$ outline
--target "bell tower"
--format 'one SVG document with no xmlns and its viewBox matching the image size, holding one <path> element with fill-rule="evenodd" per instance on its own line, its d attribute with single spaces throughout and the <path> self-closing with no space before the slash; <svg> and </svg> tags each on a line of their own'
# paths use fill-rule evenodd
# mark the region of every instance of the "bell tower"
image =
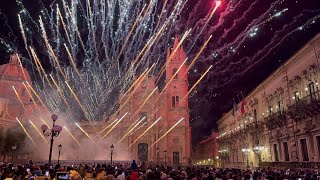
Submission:
<svg viewBox="0 0 320 180">
<path fill-rule="evenodd" d="M 174 44 L 172 48 L 168 48 L 167 53 L 166 79 L 166 83 L 170 83 L 166 90 L 166 115 L 167 127 L 171 127 L 175 124 L 182 118 L 185 119 L 182 121 L 168 134 L 167 139 L 168 157 L 173 164 L 189 164 L 190 160 L 191 153 L 191 128 L 189 124 L 189 119 L 188 96 L 188 87 L 187 66 L 185 62 L 186 58 L 186 54 L 182 46 L 178 47 L 179 41 L 177 35 L 174 40 Z"/>
<path fill-rule="evenodd" d="M 167 91 L 167 105 L 168 109 L 169 107 L 173 109 L 183 109 L 187 110 L 188 108 L 188 97 L 186 96 L 188 91 L 188 85 L 187 70 L 187 66 L 184 62 L 186 59 L 186 55 L 184 50 L 181 46 L 177 49 L 175 53 L 174 54 L 174 50 L 178 47 L 179 41 L 177 36 L 176 35 L 174 42 L 174 44 L 172 48 L 168 48 L 167 54 L 167 58 L 166 77 L 166 83 L 168 83 L 173 77 L 173 79 L 170 83 L 166 91 Z"/>
</svg>

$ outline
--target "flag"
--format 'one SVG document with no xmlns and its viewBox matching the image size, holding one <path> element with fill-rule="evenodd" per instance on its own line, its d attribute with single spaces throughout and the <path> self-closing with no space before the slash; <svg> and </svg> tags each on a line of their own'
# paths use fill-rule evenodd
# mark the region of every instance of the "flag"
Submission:
<svg viewBox="0 0 320 180">
<path fill-rule="evenodd" d="M 237 110 L 237 105 L 234 100 L 233 98 L 233 105 L 232 114 L 234 117 Z"/>
<path fill-rule="evenodd" d="M 241 115 L 245 113 L 245 108 L 246 104 L 247 104 L 245 99 L 243 99 L 241 106 Z"/>
</svg>

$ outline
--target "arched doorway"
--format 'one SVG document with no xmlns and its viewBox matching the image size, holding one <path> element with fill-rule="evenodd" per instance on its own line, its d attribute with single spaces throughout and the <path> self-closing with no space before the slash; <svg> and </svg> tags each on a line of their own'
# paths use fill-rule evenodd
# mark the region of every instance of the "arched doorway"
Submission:
<svg viewBox="0 0 320 180">
<path fill-rule="evenodd" d="M 138 160 L 141 161 L 148 161 L 148 144 L 146 143 L 139 143 L 138 146 Z"/>
</svg>

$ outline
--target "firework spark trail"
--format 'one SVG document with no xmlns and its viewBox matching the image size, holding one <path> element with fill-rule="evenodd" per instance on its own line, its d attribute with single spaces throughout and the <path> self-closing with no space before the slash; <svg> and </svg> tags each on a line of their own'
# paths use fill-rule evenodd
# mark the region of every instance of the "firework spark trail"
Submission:
<svg viewBox="0 0 320 180">
<path fill-rule="evenodd" d="M 246 19 L 250 12 L 252 10 L 256 8 L 259 8 L 257 7 L 256 7 L 259 2 L 259 0 L 257 1 L 255 1 L 252 3 L 250 5 L 245 11 L 241 17 L 233 21 L 233 25 L 232 23 L 231 28 L 230 26 L 226 32 L 225 31 L 221 38 L 219 38 L 218 44 L 221 44 L 221 41 L 225 40 L 225 39 L 230 33 L 231 32 L 235 29 L 240 22 L 241 24 L 243 20 Z"/>
<path fill-rule="evenodd" d="M 203 51 L 206 47 L 212 37 L 212 35 L 210 35 L 206 42 L 204 44 L 199 51 L 192 61 L 189 65 L 187 69 L 183 74 L 182 77 L 184 77 L 192 67 Z"/>
<path fill-rule="evenodd" d="M 183 43 L 185 39 L 191 31 L 191 29 L 189 29 L 189 30 L 185 32 L 185 33 L 173 51 L 170 55 L 166 62 L 163 66 L 161 70 L 157 76 L 156 76 L 157 78 L 156 85 L 165 71 L 166 69 L 166 68 L 170 62 L 171 62 L 174 57 L 175 57 L 176 53 L 180 47 L 182 43 Z"/>
<path fill-rule="evenodd" d="M 180 122 L 184 120 L 184 118 L 182 118 L 176 123 L 167 131 L 156 141 L 151 145 L 150 146 L 148 149 L 148 150 L 161 140 L 163 138 L 177 126 Z"/>
<path fill-rule="evenodd" d="M 75 122 L 75 125 L 88 137 L 91 141 L 95 142 L 89 135 L 79 124 Z"/>
<path fill-rule="evenodd" d="M 142 124 L 137 128 L 135 129 L 134 130 L 130 135 L 136 132 L 141 128 L 147 124 L 149 122 L 146 122 Z M 160 111 L 160 107 L 159 107 L 154 111 L 153 111 L 150 117 L 154 117 L 152 116 L 155 115 L 158 111 L 159 109 Z"/>
<path fill-rule="evenodd" d="M 52 86 L 45 72 L 40 60 L 38 58 L 33 48 L 29 47 L 34 60 L 36 64 L 38 64 L 43 74 L 43 75 L 47 82 L 50 87 L 52 88 Z M 41 74 L 40 71 L 39 74 Z"/>
<path fill-rule="evenodd" d="M 189 53 L 193 47 L 200 36 L 205 28 L 206 28 L 208 23 L 209 23 L 213 16 L 216 11 L 221 4 L 221 1 L 217 1 L 215 7 L 211 13 L 209 17 L 205 23 L 201 30 L 197 35 L 195 39 L 194 38 L 193 43 L 190 47 L 189 50 L 186 54 L 190 54 Z"/>
<path fill-rule="evenodd" d="M 47 108 L 40 97 L 37 93 L 29 83 L 27 80 L 26 82 L 32 91 L 38 99 L 43 107 L 44 107 L 47 112 L 49 112 L 47 109 Z"/>
<path fill-rule="evenodd" d="M 22 106 L 25 111 L 26 111 L 25 105 L 24 104 L 16 90 L 14 86 L 12 86 L 12 87 L 14 91 Z"/>
<path fill-rule="evenodd" d="M 39 21 L 42 32 L 42 34 L 46 44 L 46 46 L 49 50 L 49 51 L 55 62 L 56 63 L 59 70 L 61 74 L 64 78 L 65 79 L 66 79 L 65 74 L 62 69 L 60 65 L 59 61 L 50 44 L 48 40 L 48 39 L 44 26 L 44 24 L 43 24 L 41 16 L 40 15 L 40 19 Z"/>
<path fill-rule="evenodd" d="M 104 134 L 99 142 L 100 142 L 114 129 L 123 119 L 128 113 L 129 112 L 126 112 L 112 127 Z"/>
<path fill-rule="evenodd" d="M 133 87 L 137 86 L 141 79 L 147 77 L 142 75 L 140 80 L 133 83 L 135 74 L 141 74 L 141 67 L 147 66 L 155 61 L 151 59 L 153 52 L 158 50 L 168 38 L 175 21 L 185 4 L 182 0 L 178 0 L 174 2 L 167 3 L 163 7 L 167 11 L 162 13 L 161 18 L 157 18 L 161 12 L 157 12 L 158 2 L 155 1 L 134 3 L 122 0 L 114 2 L 106 2 L 105 0 L 90 2 L 78 2 L 74 0 L 67 2 L 63 0 L 63 8 L 59 8 L 55 2 L 50 5 L 51 11 L 51 15 L 43 13 L 39 17 L 36 26 L 36 31 L 30 33 L 30 41 L 40 35 L 44 41 L 39 43 L 46 47 L 46 52 L 53 70 L 49 73 L 56 77 L 55 82 L 59 87 L 63 97 L 55 90 L 57 85 L 51 85 L 52 81 L 46 74 L 35 52 L 34 44 L 29 49 L 34 60 L 34 64 L 41 78 L 41 85 L 35 84 L 36 89 L 39 94 L 37 98 L 43 97 L 46 104 L 40 103 L 59 113 L 64 113 L 65 102 L 71 103 L 75 99 L 84 113 L 85 119 L 92 123 L 92 121 L 100 119 L 102 114 L 114 111 L 114 98 L 120 91 L 129 87 L 125 97 L 132 92 Z M 111 66 L 120 58 L 121 63 L 121 67 L 115 67 Z M 148 73 L 156 69 L 156 63 Z M 78 76 L 80 75 L 84 80 L 79 81 Z M 21 19 L 23 23 L 25 17 L 21 15 Z M 77 14 L 78 7 L 81 12 Z M 81 50 L 78 46 L 82 46 L 83 52 Z M 75 91 L 77 98 L 73 97 Z M 71 95 L 69 87 L 72 87 Z M 70 112 L 76 109 L 72 107 Z M 157 59 L 161 59 L 163 54 Z M 68 81 L 68 86 L 64 83 Z M 79 15 L 82 17 L 80 22 Z M 29 41 L 28 37 L 26 37 L 27 42 Z M 158 27 L 154 26 L 159 23 Z M 47 12 L 45 8 L 43 12 Z M 31 16 L 27 16 L 32 20 Z"/>
<path fill-rule="evenodd" d="M 126 95 L 127 93 L 131 91 L 131 90 L 135 85 L 144 75 L 148 70 L 150 68 L 147 68 L 134 82 L 128 89 L 121 97 L 118 102 L 118 103 L 122 101 L 122 100 Z"/>
<path fill-rule="evenodd" d="M 160 117 L 152 124 L 140 135 L 129 145 L 128 149 L 133 145 L 142 137 L 157 123 L 162 117 Z"/>
<path fill-rule="evenodd" d="M 64 126 L 63 125 L 64 128 L 75 141 L 79 146 L 81 146 L 79 142 L 69 130 Z"/>
<path fill-rule="evenodd" d="M 29 89 L 23 81 L 22 83 L 25 88 L 33 103 L 36 107 L 38 109 L 40 109 L 38 105 L 32 95 L 30 91 L 29 90 Z"/>
<path fill-rule="evenodd" d="M 43 133 L 40 132 L 40 131 L 34 124 L 30 119 L 29 121 L 33 127 L 44 141 L 47 145 L 49 145 L 43 134 Z"/>
<path fill-rule="evenodd" d="M 160 98 L 164 92 L 168 87 L 169 85 L 172 81 L 177 75 L 181 69 L 185 64 L 186 63 L 188 58 L 186 58 L 182 64 L 181 64 L 177 70 L 173 75 L 169 81 L 165 84 L 165 86 L 157 97 L 155 101 L 153 102 L 156 103 L 157 103 Z"/>
<path fill-rule="evenodd" d="M 116 122 L 119 120 L 117 119 L 116 119 L 108 125 L 96 135 L 95 134 L 94 138 L 101 134 L 103 132 L 110 127 Z"/>
<path fill-rule="evenodd" d="M 204 77 L 209 71 L 213 66 L 212 64 L 205 72 L 197 81 L 188 92 L 182 99 L 182 101 L 184 101 L 192 91 L 197 85 Z"/>
<path fill-rule="evenodd" d="M 31 56 L 28 48 L 27 39 L 23 26 L 23 25 L 20 14 L 18 14 L 18 18 L 21 32 L 25 46 L 26 51 L 27 51 L 30 58 L 31 60 Z"/>
<path fill-rule="evenodd" d="M 279 2 L 281 0 L 277 0 L 277 1 L 272 3 L 267 11 L 266 11 L 261 15 L 257 18 L 253 20 L 250 24 L 248 24 L 246 28 L 241 32 L 239 34 L 235 39 L 226 45 L 217 49 L 216 51 L 219 53 L 223 52 L 224 48 L 227 47 L 232 47 L 236 46 L 235 50 L 236 49 L 238 49 L 242 44 L 246 38 L 250 29 L 251 29 L 254 27 L 258 27 L 274 18 L 276 16 L 271 16 L 270 18 L 266 18 L 268 15 Z M 283 10 L 284 12 L 287 10 Z M 224 33 L 223 38 L 225 35 Z"/>
<path fill-rule="evenodd" d="M 158 88 L 157 86 L 148 96 L 136 111 L 133 113 L 132 118 L 136 116 L 144 106 L 147 102 L 148 100 Z M 128 129 L 131 129 L 128 131 L 132 131 L 130 130 L 134 128 L 131 127 L 133 127 L 136 122 L 137 124 L 136 120 L 134 123 L 130 125 Z"/>
<path fill-rule="evenodd" d="M 51 74 L 48 76 L 50 76 L 53 82 L 56 87 L 57 91 L 62 99 L 63 99 L 64 102 L 67 107 L 67 108 L 69 111 L 70 113 L 71 111 L 71 110 L 70 106 L 62 92 L 60 88 Z"/>
<path fill-rule="evenodd" d="M 17 117 L 16 118 L 16 119 L 20 125 L 27 136 L 31 141 L 33 145 L 37 148 L 37 147 L 33 139 L 27 131 L 23 125 Z"/>
<path fill-rule="evenodd" d="M 48 123 L 41 118 L 40 119 L 43 123 L 49 127 Z"/>
<path fill-rule="evenodd" d="M 274 45 L 272 45 L 275 39 L 276 40 L 278 37 L 279 33 L 283 32 L 288 26 L 289 28 L 292 27 L 296 22 L 297 24 L 298 19 L 303 16 L 303 13 L 299 15 L 300 16 L 295 17 L 293 21 L 291 23 L 284 26 L 283 26 L 281 30 L 278 30 L 269 42 L 265 47 L 266 47 L 270 48 Z M 221 60 L 224 61 L 228 58 L 226 57 Z M 259 54 L 262 52 L 260 51 L 259 53 L 254 56 L 254 58 Z M 224 72 L 225 72 L 225 70 L 221 71 Z M 265 50 L 267 48 L 264 48 L 264 49 Z M 309 22 L 305 23 L 308 24 L 308 23 Z M 233 63 L 229 64 L 232 65 L 232 64 Z M 286 35 L 285 37 L 287 37 Z M 247 58 L 246 56 L 245 58 Z M 240 62 L 239 60 L 238 62 Z"/>
<path fill-rule="evenodd" d="M 146 6 L 146 4 L 145 4 L 142 9 L 138 16 L 137 17 L 130 31 L 125 39 L 125 42 L 124 42 L 122 47 L 120 51 L 116 62 L 119 62 L 120 56 L 122 55 L 123 51 L 127 44 L 138 22 L 138 21 L 142 14 Z M 148 9 L 151 4 L 151 1 L 148 6 Z"/>
<path fill-rule="evenodd" d="M 77 25 L 76 24 L 75 20 L 74 19 L 73 17 L 72 20 L 72 24 L 74 27 L 77 34 L 77 38 L 78 37 L 81 44 L 81 46 L 84 52 L 86 52 L 86 49 L 80 33 Z M 67 7 L 69 14 L 71 14 L 69 7 Z"/>
<path fill-rule="evenodd" d="M 68 51 L 68 47 L 66 45 L 65 43 L 64 45 L 67 52 L 72 65 L 75 71 L 81 80 L 81 76 L 77 68 L 72 56 L 69 50 Z"/>
<path fill-rule="evenodd" d="M 26 76 L 25 71 L 23 67 L 22 63 L 18 54 L 16 54 L 16 55 L 20 68 L 22 72 L 22 74 L 25 80 L 28 80 Z"/>
<path fill-rule="evenodd" d="M 89 17 L 91 28 L 92 38 L 94 43 L 94 47 L 96 54 L 96 58 L 99 63 L 99 56 L 97 48 L 96 37 L 95 32 L 93 19 L 91 10 L 90 1 L 91 0 L 87 0 L 88 10 Z"/>
<path fill-rule="evenodd" d="M 77 96 L 74 92 L 69 84 L 65 81 L 65 83 L 72 94 L 80 107 L 84 114 L 87 116 L 88 114 L 85 110 L 84 106 L 83 106 Z M 92 126 L 92 118 L 88 118 L 89 120 L 89 122 Z"/>
<path fill-rule="evenodd" d="M 152 41 L 149 45 L 147 42 L 148 46 L 147 50 L 146 50 L 141 58 L 142 59 L 138 62 L 136 67 L 138 67 L 142 61 L 143 60 L 145 59 L 145 56 L 147 56 L 147 51 L 148 53 L 155 42 L 156 42 L 160 34 L 163 32 L 164 28 L 167 24 L 166 22 L 155 36 L 156 37 L 152 38 L 151 37 Z M 138 55 L 137 59 L 139 57 Z"/>
<path fill-rule="evenodd" d="M 34 58 L 32 58 L 34 61 L 34 63 L 36 66 L 37 71 L 41 79 L 43 78 L 42 71 L 37 61 L 33 51 L 31 50 L 33 50 L 30 46 L 29 48 L 31 51 L 32 57 Z"/>
<path fill-rule="evenodd" d="M 261 51 L 253 57 L 251 58 L 250 59 L 252 59 L 255 61 L 251 61 L 250 65 L 243 71 L 242 70 L 243 75 L 245 73 L 254 66 L 261 62 L 261 60 L 265 58 L 272 52 L 277 48 L 290 36 L 298 30 L 299 29 L 295 29 L 288 32 L 284 33 L 284 35 L 278 43 L 275 43 L 274 41 L 279 38 L 278 35 L 279 33 L 283 31 L 284 30 L 281 30 L 277 32 L 275 36 L 271 39 L 270 43 L 265 46 L 264 51 Z M 218 86 L 221 87 L 222 87 L 228 84 L 237 76 L 239 76 L 239 73 L 234 73 L 229 79 L 229 80 Z M 305 26 L 315 19 L 320 18 L 320 15 L 316 16 L 302 25 L 303 26 Z M 287 27 L 291 27 L 296 21 L 297 23 L 298 18 L 295 18 L 295 21 L 288 25 L 285 26 Z M 249 58 L 249 57 L 245 57 L 238 61 L 241 62 L 245 59 L 249 59 Z M 256 59 L 260 56 L 261 56 L 257 61 Z"/>
<path fill-rule="evenodd" d="M 117 143 L 120 143 L 123 139 L 127 137 L 128 133 L 129 135 L 141 122 L 147 117 L 144 116 L 141 120 L 137 120 L 139 121 L 133 126 L 133 128 L 128 131 Z"/>
<path fill-rule="evenodd" d="M 139 82 L 134 88 L 132 92 L 131 92 L 129 96 L 126 100 L 119 108 L 115 114 L 119 113 L 122 108 L 129 102 L 130 98 L 134 95 L 135 91 L 139 88 L 140 85 L 144 80 L 147 76 L 154 66 L 156 64 L 153 64 L 149 69 L 143 76 Z"/>
<path fill-rule="evenodd" d="M 57 14 L 59 15 L 61 22 L 63 26 L 63 28 L 65 32 L 65 34 L 67 38 L 67 40 L 70 46 L 72 47 L 72 45 L 69 35 L 68 31 L 66 27 L 66 25 L 60 12 L 60 10 L 61 9 L 57 8 Z"/>
</svg>

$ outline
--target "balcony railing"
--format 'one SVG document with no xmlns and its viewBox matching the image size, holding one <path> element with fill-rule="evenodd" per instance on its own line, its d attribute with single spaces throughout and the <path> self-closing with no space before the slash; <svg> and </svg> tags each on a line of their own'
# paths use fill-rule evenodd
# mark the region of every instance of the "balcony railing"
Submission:
<svg viewBox="0 0 320 180">
<path fill-rule="evenodd" d="M 316 92 L 311 94 L 310 94 L 302 99 L 300 100 L 296 100 L 296 102 L 290 106 L 288 108 L 288 116 L 292 118 L 296 121 L 300 121 L 316 115 L 320 114 L 320 100 L 319 91 Z"/>
<path fill-rule="evenodd" d="M 266 126 L 269 130 L 276 129 L 274 128 L 285 126 L 287 122 L 285 114 L 282 110 L 281 112 L 274 113 L 265 118 L 265 122 Z"/>
<path fill-rule="evenodd" d="M 320 166 L 320 162 L 261 162 L 260 165 L 260 167 L 264 167 L 266 168 L 270 167 L 282 169 L 318 169 Z"/>
</svg>

